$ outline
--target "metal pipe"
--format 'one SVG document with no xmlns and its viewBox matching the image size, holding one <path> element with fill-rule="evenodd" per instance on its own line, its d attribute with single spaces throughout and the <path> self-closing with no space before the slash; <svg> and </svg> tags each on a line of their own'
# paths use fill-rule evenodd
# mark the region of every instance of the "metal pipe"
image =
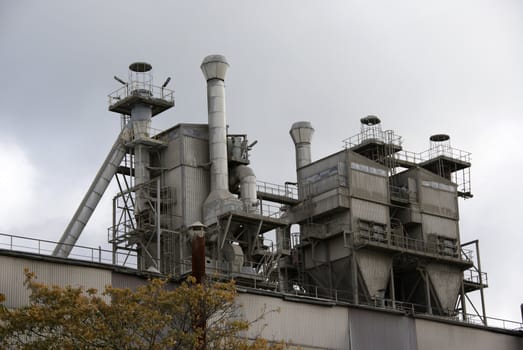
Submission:
<svg viewBox="0 0 523 350">
<path fill-rule="evenodd" d="M 140 186 L 150 180 L 148 167 L 150 162 L 149 150 L 147 146 L 138 143 L 135 147 L 135 185 L 137 189 L 136 192 L 136 213 L 140 213 L 141 211 L 145 210 L 147 206 L 145 197 L 146 195 Z M 138 104 L 131 109 L 131 123 L 133 131 L 133 139 L 137 140 L 149 137 L 149 132 L 152 115 L 152 110 L 150 106 L 142 104 Z"/>
<path fill-rule="evenodd" d="M 240 182 L 240 198 L 243 203 L 244 208 L 247 212 L 251 212 L 255 211 L 258 203 L 257 200 L 257 194 L 256 177 L 253 170 L 249 167 L 244 165 L 240 165 L 235 167 L 232 171 L 232 177 L 235 183 L 238 181 Z"/>
<path fill-rule="evenodd" d="M 208 117 L 209 139 L 209 152 L 211 165 L 210 172 L 210 193 L 204 203 L 204 221 L 208 224 L 216 220 L 216 215 L 219 207 L 227 200 L 236 198 L 230 193 L 229 188 L 227 149 L 226 122 L 225 93 L 224 81 L 227 69 L 229 66 L 224 56 L 218 55 L 210 55 L 205 58 L 201 65 L 201 69 L 207 82 Z"/>
<path fill-rule="evenodd" d="M 199 222 L 196 222 L 189 227 L 189 233 L 192 240 L 192 258 L 191 256 L 192 269 L 191 276 L 195 278 L 195 283 L 199 284 L 204 283 L 205 279 L 205 226 Z M 199 330 L 198 341 L 199 339 L 199 345 L 198 350 L 202 350 L 206 349 L 206 320 L 197 310 L 193 320 L 193 327 L 197 330 Z"/>
<path fill-rule="evenodd" d="M 224 57 L 219 55 L 212 55 L 205 58 L 201 66 L 201 68 L 207 81 L 208 115 L 209 139 L 211 170 L 211 193 L 216 192 L 229 192 L 228 187 L 228 176 L 226 134 L 225 93 L 224 82 L 226 71 L 229 66 Z"/>
<path fill-rule="evenodd" d="M 53 252 L 52 256 L 64 257 L 68 257 L 74 245 L 78 239 L 113 177 L 126 153 L 125 143 L 130 141 L 130 128 L 126 126 L 119 135 L 83 199 L 64 232 Z"/>
<path fill-rule="evenodd" d="M 482 309 L 483 321 L 484 325 L 487 326 L 487 319 L 485 306 L 484 289 L 482 272 L 481 265 L 480 257 L 479 244 L 479 240 L 475 240 L 474 242 L 476 247 L 476 252 L 478 268 L 479 277 L 480 291 Z"/>
<path fill-rule="evenodd" d="M 157 198 L 156 203 L 157 201 L 156 210 L 156 219 L 157 241 L 157 265 L 158 269 L 160 272 L 162 271 L 161 266 L 161 211 L 161 198 L 160 194 L 161 186 L 161 179 L 159 176 L 157 179 Z"/>
<path fill-rule="evenodd" d="M 296 170 L 311 163 L 311 142 L 314 130 L 310 122 L 305 121 L 301 121 L 293 124 L 289 132 L 292 138 L 295 145 L 296 155 Z"/>
<path fill-rule="evenodd" d="M 192 239 L 192 255 L 191 259 L 192 267 L 192 271 L 191 275 L 195 278 L 196 283 L 200 284 L 204 281 L 205 275 L 205 233 L 204 226 L 200 223 L 194 223 L 190 228 Z"/>
</svg>

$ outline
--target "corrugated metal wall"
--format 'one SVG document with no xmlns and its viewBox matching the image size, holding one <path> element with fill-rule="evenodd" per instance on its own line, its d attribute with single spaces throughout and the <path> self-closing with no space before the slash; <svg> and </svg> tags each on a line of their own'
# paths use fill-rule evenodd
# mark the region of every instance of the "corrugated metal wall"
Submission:
<svg viewBox="0 0 523 350">
<path fill-rule="evenodd" d="M 203 204 L 209 193 L 209 174 L 208 170 L 201 168 L 197 168 L 189 166 L 185 166 L 183 170 L 184 172 L 183 186 L 184 196 L 184 201 L 182 202 L 185 207 L 185 214 L 184 223 L 187 227 L 197 221 L 203 222 L 202 215 L 202 210 Z"/>
<path fill-rule="evenodd" d="M 343 307 L 323 306 L 285 301 L 279 298 L 241 293 L 238 298 L 243 307 L 244 317 L 251 320 L 261 315 L 266 311 L 279 309 L 279 312 L 270 312 L 265 315 L 264 319 L 255 325 L 249 332 L 250 336 L 255 336 L 259 334 L 269 340 L 283 340 L 296 345 L 300 345 L 304 349 L 348 349 L 348 309 Z"/>
<path fill-rule="evenodd" d="M 427 240 L 427 234 L 434 234 L 455 239 L 458 239 L 458 222 L 454 220 L 448 219 L 441 217 L 426 214 L 422 214 L 422 221 L 424 238 Z"/>
<path fill-rule="evenodd" d="M 351 206 L 354 220 L 361 219 L 377 223 L 388 224 L 389 213 L 388 206 L 375 203 L 352 198 L 351 201 Z"/>
<path fill-rule="evenodd" d="M 455 350 L 473 349 L 474 350 L 519 350 L 523 349 L 523 337 L 510 336 L 485 330 L 459 326 L 420 319 L 416 319 L 416 327 L 418 350 L 432 350 L 436 349 Z"/>
<path fill-rule="evenodd" d="M 24 267 L 37 274 L 38 281 L 50 285 L 56 285 L 63 286 L 67 285 L 78 286 L 83 286 L 89 288 L 95 288 L 102 292 L 105 286 L 111 283 L 111 271 L 87 267 L 77 266 L 67 264 L 53 263 L 8 256 L 0 256 L 0 292 L 6 296 L 6 301 L 5 305 L 9 307 L 18 307 L 28 304 L 30 292 L 24 287 L 23 283 L 25 279 L 24 274 Z"/>
<path fill-rule="evenodd" d="M 359 309 L 350 309 L 349 315 L 350 329 L 350 350 L 417 350 L 415 324 L 414 319 L 398 315 Z M 433 350 L 446 348 L 432 348 Z"/>
<path fill-rule="evenodd" d="M 388 183 L 387 178 L 373 175 L 365 173 L 355 170 L 350 170 L 350 182 L 351 194 L 358 197 L 386 203 L 388 200 Z"/>
<path fill-rule="evenodd" d="M 421 186 L 421 194 L 423 201 L 421 204 L 422 210 L 426 212 L 449 217 L 449 218 L 458 219 L 457 194 L 446 191 L 435 189 L 425 186 Z"/>
<path fill-rule="evenodd" d="M 266 313 L 264 319 L 254 325 L 248 333 L 250 337 L 261 336 L 271 340 L 284 340 L 291 344 L 299 345 L 303 350 L 322 349 L 379 350 L 414 349 L 427 350 L 441 349 L 452 350 L 518 350 L 523 349 L 523 336 L 505 334 L 486 329 L 481 329 L 408 316 L 383 311 L 341 306 L 319 305 L 314 303 L 285 300 L 280 297 L 243 293 L 239 293 L 238 302 L 242 305 L 241 312 L 246 319 L 253 320 Z M 0 256 L 0 292 L 7 296 L 6 307 L 19 307 L 27 304 L 29 294 L 23 285 L 24 278 L 23 273 L 24 266 L 37 273 L 39 281 L 49 284 L 68 285 L 80 285 L 101 290 L 108 284 L 112 283 L 117 287 L 128 287 L 133 288 L 144 282 L 139 276 L 95 267 L 42 261 L 25 257 Z"/>
</svg>

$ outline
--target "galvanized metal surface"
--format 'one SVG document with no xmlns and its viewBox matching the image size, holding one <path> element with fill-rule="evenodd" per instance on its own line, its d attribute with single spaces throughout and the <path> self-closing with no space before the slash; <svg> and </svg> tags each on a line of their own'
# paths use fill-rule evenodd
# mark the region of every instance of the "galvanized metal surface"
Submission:
<svg viewBox="0 0 523 350">
<path fill-rule="evenodd" d="M 189 166 L 184 166 L 181 171 L 183 177 L 180 182 L 184 197 L 180 204 L 183 208 L 184 213 L 183 222 L 186 227 L 197 221 L 203 221 L 202 210 L 203 204 L 209 193 L 209 171 L 204 168 L 197 168 Z"/>
<path fill-rule="evenodd" d="M 356 350 L 366 350 L 370 349 L 383 350 L 417 350 L 417 344 L 415 324 L 414 319 L 398 315 L 359 309 L 349 309 L 349 319 L 350 347 L 347 349 Z M 440 349 L 436 347 L 432 350 Z"/>
<path fill-rule="evenodd" d="M 388 285 L 392 264 L 392 255 L 368 250 L 359 250 L 356 254 L 356 259 L 362 276 L 371 297 L 378 297 L 384 293 Z"/>
<path fill-rule="evenodd" d="M 494 332 L 490 330 L 467 327 L 451 324 L 443 323 L 420 319 L 416 319 L 415 324 L 415 329 L 417 336 L 418 350 L 432 350 L 436 349 L 457 350 L 471 349 L 472 350 L 502 350 L 519 350 L 523 349 L 523 336 L 512 336 Z"/>
<path fill-rule="evenodd" d="M 356 222 L 358 219 L 362 219 L 371 222 L 383 224 L 387 225 L 389 217 L 389 213 L 388 206 L 376 203 L 366 201 L 354 198 L 351 198 L 351 206 L 353 218 Z"/>
<path fill-rule="evenodd" d="M 244 165 L 239 165 L 234 168 L 231 175 L 233 179 L 238 181 L 240 189 L 240 198 L 243 203 L 244 210 L 248 212 L 252 212 L 256 211 L 257 201 L 257 184 L 256 177 L 253 170 L 249 167 Z"/>
<path fill-rule="evenodd" d="M 442 308 L 451 312 L 454 310 L 460 289 L 463 276 L 461 269 L 452 266 L 434 263 L 429 265 L 425 268 L 429 275 L 431 281 L 437 294 L 437 297 L 441 303 Z"/>
<path fill-rule="evenodd" d="M 252 337 L 260 335 L 270 340 L 284 340 L 292 344 L 299 345 L 303 349 L 411 349 L 430 350 L 434 349 L 465 350 L 485 350 L 489 349 L 512 350 L 519 350 L 523 348 L 523 333 L 515 331 L 511 332 L 490 328 L 480 328 L 459 324 L 445 319 L 412 317 L 399 312 L 394 312 L 378 309 L 364 309 L 338 305 L 334 306 L 334 302 L 322 299 L 306 298 L 296 295 L 259 295 L 267 292 L 259 291 L 255 293 L 240 293 L 238 297 L 242 315 L 251 321 L 264 314 L 264 318 L 253 326 L 246 335 Z M 40 281 L 48 284 L 67 285 L 81 285 L 88 288 L 92 287 L 102 290 L 107 283 L 120 288 L 135 288 L 147 280 L 135 274 L 108 270 L 108 266 L 94 267 L 75 265 L 73 261 L 66 263 L 47 262 L 42 259 L 16 257 L 0 255 L 0 292 L 7 296 L 6 307 L 18 307 L 27 305 L 29 294 L 23 284 L 23 268 L 26 267 L 37 273 Z M 513 323 L 513 327 L 518 327 L 518 323 Z"/>
<path fill-rule="evenodd" d="M 360 198 L 387 203 L 388 201 L 388 179 L 385 177 L 370 175 L 353 169 L 350 173 L 350 182 L 351 194 Z"/>
<path fill-rule="evenodd" d="M 130 132 L 129 128 L 125 127 L 118 136 L 114 144 L 97 174 L 87 192 L 60 239 L 59 243 L 53 252 L 53 256 L 67 257 L 78 239 L 108 186 L 117 169 L 126 153 L 125 142 L 130 141 Z"/>
<path fill-rule="evenodd" d="M 184 134 L 192 129 L 190 127 L 184 126 L 183 129 L 184 133 L 183 138 L 183 147 L 182 164 L 196 167 L 200 166 L 201 167 L 208 166 L 210 161 L 209 150 L 209 143 L 207 139 L 202 139 Z M 200 128 L 196 128 L 197 130 Z"/>
<path fill-rule="evenodd" d="M 454 239 L 459 239 L 458 228 L 458 223 L 457 221 L 441 217 L 426 214 L 422 214 L 422 218 L 423 234 L 426 241 L 428 238 L 428 234 L 435 234 L 446 237 Z"/>
<path fill-rule="evenodd" d="M 209 156 L 211 164 L 210 173 L 210 193 L 204 204 L 204 222 L 208 224 L 216 222 L 219 208 L 226 202 L 233 205 L 235 198 L 229 191 L 228 162 L 227 153 L 225 87 L 224 82 L 226 72 L 229 65 L 224 57 L 220 55 L 212 55 L 206 57 L 202 63 L 201 68 L 207 82 L 208 119 L 209 131 Z"/>
<path fill-rule="evenodd" d="M 301 122 L 297 122 L 293 124 L 289 132 L 293 141 L 295 145 L 296 157 L 296 170 L 311 163 L 311 144 L 312 138 L 314 131 L 310 122 L 303 121 Z"/>
<path fill-rule="evenodd" d="M 6 256 L 0 255 L 0 292 L 6 296 L 5 306 L 15 308 L 24 306 L 28 304 L 30 292 L 24 285 L 24 267 L 30 271 L 36 273 L 39 282 L 49 285 L 55 285 L 64 286 L 68 285 L 75 286 L 82 286 L 86 288 L 95 288 L 102 293 L 105 286 L 111 283 L 111 271 L 87 267 L 83 267 L 60 263 L 53 263 L 36 260 Z"/>
<path fill-rule="evenodd" d="M 264 314 L 264 318 L 249 330 L 248 335 L 252 337 L 259 335 L 269 340 L 283 340 L 306 349 L 348 349 L 349 339 L 349 320 L 347 308 L 316 305 L 312 304 L 291 302 L 277 298 L 252 294 L 240 293 L 237 301 L 242 305 L 242 315 L 251 321 Z"/>
</svg>

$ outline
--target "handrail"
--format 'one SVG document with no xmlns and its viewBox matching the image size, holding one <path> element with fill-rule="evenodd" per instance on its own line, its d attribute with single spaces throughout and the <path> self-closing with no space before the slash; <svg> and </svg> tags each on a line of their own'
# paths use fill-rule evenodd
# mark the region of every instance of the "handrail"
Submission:
<svg viewBox="0 0 523 350">
<path fill-rule="evenodd" d="M 485 272 L 481 272 L 481 275 L 478 270 L 474 268 L 472 268 L 467 270 L 463 271 L 464 275 L 464 280 L 471 283 L 478 284 L 488 285 L 488 274 Z"/>
<path fill-rule="evenodd" d="M 128 96 L 132 96 L 134 92 L 139 91 L 148 91 L 151 98 L 158 98 L 170 102 L 174 102 L 174 91 L 160 86 L 153 85 L 149 82 L 133 81 L 117 89 L 112 92 L 108 95 L 109 105 L 112 105 L 128 97 Z"/>
<path fill-rule="evenodd" d="M 375 243 L 381 245 L 388 245 L 418 252 L 423 252 L 444 257 L 449 257 L 471 262 L 470 256 L 472 255 L 470 251 L 466 249 L 460 248 L 457 246 L 450 251 L 448 246 L 444 246 L 436 241 L 427 241 L 406 236 L 394 234 L 387 235 L 384 231 L 375 231 L 371 230 L 360 230 L 355 232 L 355 238 L 359 239 L 371 244 Z"/>
<path fill-rule="evenodd" d="M 258 193 L 259 192 L 267 193 L 283 197 L 287 197 L 293 199 L 298 199 L 298 190 L 296 185 L 289 184 L 281 185 L 267 182 L 263 181 L 257 180 L 256 185 Z"/>
<path fill-rule="evenodd" d="M 344 144 L 345 150 L 359 145 L 365 141 L 370 140 L 376 140 L 390 145 L 394 145 L 400 148 L 402 143 L 401 136 L 397 135 L 391 130 L 383 130 L 380 128 L 368 128 L 357 134 L 342 140 Z"/>
<path fill-rule="evenodd" d="M 409 314 L 454 321 L 483 326 L 486 324 L 490 327 L 516 331 L 523 331 L 523 323 L 515 321 L 492 317 L 487 317 L 485 321 L 480 315 L 466 314 L 449 310 L 449 316 L 440 316 L 428 314 L 426 310 L 427 306 L 378 297 L 374 297 L 368 302 L 360 300 L 359 305 L 365 305 L 382 309 L 387 309 L 401 311 Z M 356 305 L 351 291 L 338 289 L 324 288 L 317 285 L 308 285 L 293 281 L 288 281 L 292 289 L 285 292 L 279 292 L 276 283 L 272 290 L 282 295 L 293 295 L 301 297 L 315 298 L 321 300 L 331 300 L 335 302 L 341 302 Z M 52 248 L 46 245 L 57 245 L 55 241 L 20 236 L 0 233 L 0 248 L 6 246 L 8 250 L 48 255 L 52 252 Z M 114 264 L 112 260 L 113 252 L 105 249 L 75 245 L 69 258 L 74 257 L 79 260 L 100 263 L 137 268 L 136 259 L 136 254 L 130 254 L 131 259 L 124 259 L 122 264 L 118 258 Z M 224 268 L 217 263 L 211 270 L 226 278 L 230 277 L 230 269 Z M 249 287 L 253 287 L 252 281 L 244 281 L 238 278 L 235 285 Z M 267 289 L 267 284 L 259 284 L 254 280 L 254 289 Z M 21 244 L 18 240 L 35 243 L 30 246 Z M 190 266 L 190 261 L 182 261 L 183 264 Z M 106 254 L 110 254 L 110 259 L 106 258 Z M 117 255 L 129 256 L 121 253 Z"/>
<path fill-rule="evenodd" d="M 68 245 L 73 247 L 69 258 L 83 261 L 122 266 L 132 268 L 137 268 L 136 259 L 137 255 L 133 253 L 126 254 L 114 252 L 115 261 L 113 261 L 113 251 L 105 249 L 85 246 L 76 245 Z M 19 236 L 10 234 L 0 233 L 0 248 L 5 248 L 6 250 L 23 252 L 50 256 L 56 245 L 60 242 L 55 241 Z M 64 246 L 69 244 L 62 243 Z"/>
</svg>

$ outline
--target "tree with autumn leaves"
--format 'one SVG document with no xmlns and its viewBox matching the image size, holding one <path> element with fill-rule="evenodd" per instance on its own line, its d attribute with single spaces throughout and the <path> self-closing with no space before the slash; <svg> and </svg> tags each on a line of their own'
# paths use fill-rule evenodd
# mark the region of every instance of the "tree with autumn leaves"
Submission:
<svg viewBox="0 0 523 350">
<path fill-rule="evenodd" d="M 197 284 L 191 276 L 177 288 L 168 288 L 166 279 L 153 279 L 135 290 L 114 288 L 109 286 L 100 295 L 96 289 L 85 289 L 81 287 L 68 287 L 50 286 L 37 282 L 35 274 L 26 270 L 26 286 L 31 292 L 28 306 L 11 310 L 0 304 L 0 348 L 15 349 L 170 349 L 253 349 L 285 349 L 285 344 L 272 344 L 261 338 L 248 340 L 242 337 L 252 323 L 260 320 L 248 321 L 241 318 L 239 314 L 239 307 L 235 301 L 236 293 L 234 282 L 218 282 Z M 0 295 L 0 303 L 6 299 Z"/>
</svg>

